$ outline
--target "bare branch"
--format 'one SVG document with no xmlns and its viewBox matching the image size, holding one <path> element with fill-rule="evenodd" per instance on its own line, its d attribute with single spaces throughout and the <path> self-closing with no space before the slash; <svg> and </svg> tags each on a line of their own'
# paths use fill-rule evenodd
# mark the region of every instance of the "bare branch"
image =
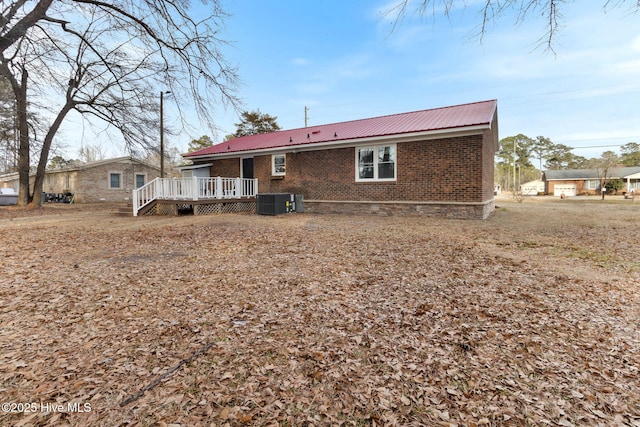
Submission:
<svg viewBox="0 0 640 427">
<path fill-rule="evenodd" d="M 44 165 L 57 130 L 67 113 L 73 109 L 86 116 L 99 119 L 120 132 L 127 145 L 153 146 L 157 137 L 158 89 L 173 91 L 183 123 L 193 119 L 192 109 L 213 129 L 214 105 L 229 105 L 237 109 L 239 102 L 234 92 L 238 81 L 237 69 L 228 65 L 220 49 L 227 43 L 218 37 L 224 13 L 216 0 L 210 2 L 213 7 L 208 16 L 192 19 L 188 1 L 180 0 L 115 0 L 111 2 L 96 0 L 56 0 L 36 19 L 27 22 L 18 13 L 25 13 L 23 2 L 21 8 L 14 1 L 11 9 L 4 8 L 2 19 L 7 23 L 0 36 L 11 35 L 19 22 L 26 29 L 1 59 L 8 68 L 17 61 L 30 68 L 35 94 L 39 89 L 49 97 L 47 104 L 41 104 L 56 118 L 45 137 L 40 155 L 40 163 Z M 51 99 L 52 90 L 59 93 L 60 99 Z M 29 103 L 34 108 L 39 104 L 33 100 Z"/>
<path fill-rule="evenodd" d="M 5 32 L 6 27 L 10 19 L 16 14 L 18 9 L 24 5 L 23 1 L 17 2 L 13 8 L 9 10 L 7 15 L 3 14 L 3 21 L 7 21 L 2 23 L 2 34 L 0 38 L 0 52 L 3 52 L 21 38 L 25 36 L 26 32 L 40 20 L 44 17 L 47 11 L 54 0 L 40 0 L 31 12 L 26 15 L 18 22 Z"/>
<path fill-rule="evenodd" d="M 482 17 L 478 25 L 479 30 L 475 36 L 482 42 L 485 34 L 487 33 L 489 24 L 503 17 L 506 12 L 512 10 L 516 12 L 515 24 L 519 25 L 535 16 L 542 16 L 546 21 L 547 30 L 539 40 L 540 44 L 545 46 L 547 50 L 554 51 L 553 46 L 561 27 L 562 17 L 562 6 L 569 0 L 485 0 L 479 10 Z M 430 15 L 435 16 L 441 14 L 449 18 L 457 2 L 453 0 L 421 0 L 415 8 L 415 13 L 420 16 Z M 392 26 L 391 32 L 395 31 L 410 11 L 409 6 L 410 0 L 400 0 L 382 14 L 386 17 L 395 16 Z M 629 0 L 604 0 L 604 10 L 620 7 L 624 4 L 628 4 Z M 640 8 L 640 0 L 636 0 L 632 10 L 636 13 Z M 470 7 L 465 1 L 463 7 Z"/>
</svg>

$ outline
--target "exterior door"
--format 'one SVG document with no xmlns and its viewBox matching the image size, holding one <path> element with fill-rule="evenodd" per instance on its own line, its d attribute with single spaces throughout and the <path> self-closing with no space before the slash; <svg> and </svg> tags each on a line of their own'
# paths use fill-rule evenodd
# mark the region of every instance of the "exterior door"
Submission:
<svg viewBox="0 0 640 427">
<path fill-rule="evenodd" d="M 241 173 L 241 177 L 244 178 L 253 179 L 254 177 L 253 164 L 253 158 L 242 158 Z"/>
</svg>

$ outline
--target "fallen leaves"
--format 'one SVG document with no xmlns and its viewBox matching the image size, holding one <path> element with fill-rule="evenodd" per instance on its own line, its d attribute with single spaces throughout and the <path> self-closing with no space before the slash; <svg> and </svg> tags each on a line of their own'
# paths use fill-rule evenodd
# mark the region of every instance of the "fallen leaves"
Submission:
<svg viewBox="0 0 640 427">
<path fill-rule="evenodd" d="M 544 216 L 534 228 L 530 213 L 498 212 L 490 221 L 474 222 L 412 218 L 291 215 L 272 218 L 246 215 L 200 217 L 113 219 L 97 212 L 67 210 L 61 215 L 0 220 L 4 276 L 0 276 L 0 390 L 6 402 L 90 402 L 91 413 L 0 413 L 0 425 L 167 425 L 444 425 L 448 426 L 533 425 L 640 425 L 640 340 L 637 329 L 640 319 L 639 274 L 621 258 L 606 276 L 588 258 L 572 256 L 580 246 L 588 252 L 603 251 L 613 260 L 617 251 L 601 246 L 611 240 L 606 233 L 583 233 L 581 222 L 555 229 Z M 635 239 L 634 211 L 623 210 L 613 217 L 605 212 L 593 222 L 604 229 L 614 221 L 620 238 Z"/>
</svg>

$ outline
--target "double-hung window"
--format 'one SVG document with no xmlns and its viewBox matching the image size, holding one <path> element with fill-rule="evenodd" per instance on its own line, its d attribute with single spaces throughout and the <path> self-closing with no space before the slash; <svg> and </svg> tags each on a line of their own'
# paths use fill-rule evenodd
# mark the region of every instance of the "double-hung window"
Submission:
<svg viewBox="0 0 640 427">
<path fill-rule="evenodd" d="M 122 174 L 120 173 L 114 172 L 110 172 L 109 175 L 109 188 L 112 189 L 121 189 L 122 187 Z"/>
<path fill-rule="evenodd" d="M 600 187 L 600 181 L 597 179 L 589 179 L 591 180 L 586 180 L 585 185 L 585 189 L 590 190 L 598 190 Z"/>
<path fill-rule="evenodd" d="M 286 173 L 286 154 L 279 154 L 277 155 L 272 155 L 272 176 L 284 176 Z"/>
<path fill-rule="evenodd" d="M 356 147 L 356 181 L 396 181 L 396 144 L 390 145 L 385 145 L 366 147 Z"/>
<path fill-rule="evenodd" d="M 145 185 L 146 177 L 146 175 L 144 174 L 136 174 L 135 176 L 136 188 L 139 188 Z"/>
</svg>

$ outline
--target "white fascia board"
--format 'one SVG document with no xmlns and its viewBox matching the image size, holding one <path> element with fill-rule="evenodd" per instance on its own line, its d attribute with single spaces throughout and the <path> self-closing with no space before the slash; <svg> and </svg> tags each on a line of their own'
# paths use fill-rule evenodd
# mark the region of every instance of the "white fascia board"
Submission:
<svg viewBox="0 0 640 427">
<path fill-rule="evenodd" d="M 199 159 L 212 159 L 210 160 L 244 157 L 249 157 L 257 155 L 264 155 L 285 153 L 292 152 L 315 151 L 325 149 L 352 147 L 372 145 L 376 145 L 387 142 L 397 143 L 438 139 L 445 137 L 454 137 L 467 136 L 481 134 L 485 130 L 491 128 L 486 125 L 477 125 L 477 126 L 429 131 L 402 134 L 398 134 L 333 141 L 329 141 L 317 143 L 293 145 L 263 149 L 242 151 L 199 156 L 189 158 L 190 160 Z"/>
<path fill-rule="evenodd" d="M 207 163 L 205 164 L 198 164 L 192 165 L 178 166 L 177 169 L 180 170 L 189 170 L 203 168 L 210 167 L 214 164 L 212 163 Z"/>
</svg>

